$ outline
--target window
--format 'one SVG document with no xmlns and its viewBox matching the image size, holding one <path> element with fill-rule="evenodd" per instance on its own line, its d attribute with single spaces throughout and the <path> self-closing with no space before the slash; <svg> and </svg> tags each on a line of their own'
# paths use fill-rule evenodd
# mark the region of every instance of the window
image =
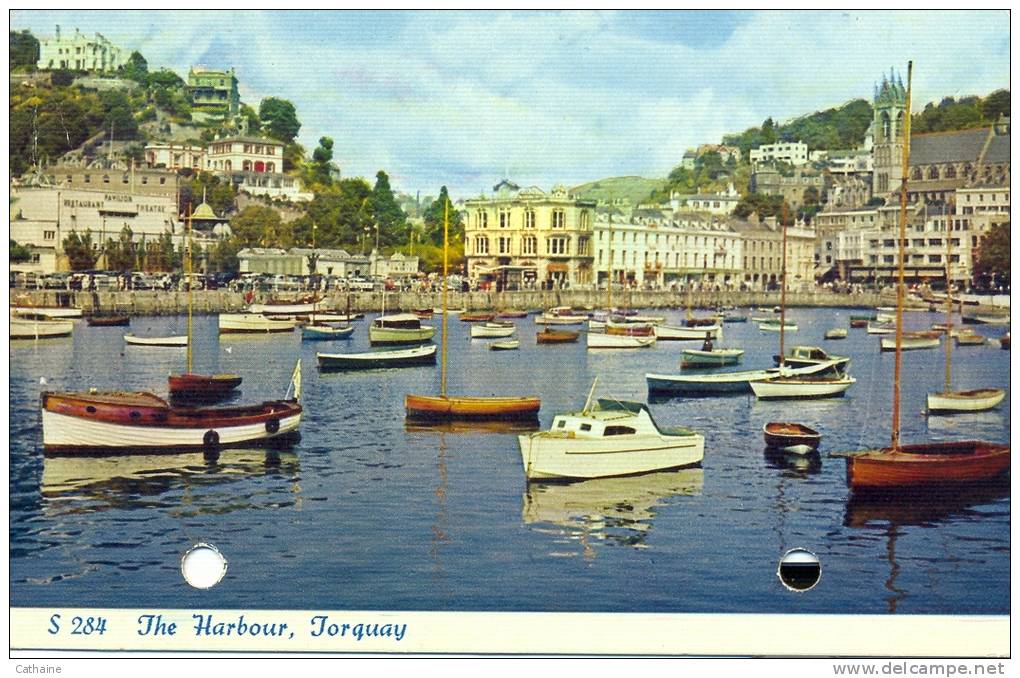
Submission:
<svg viewBox="0 0 1020 678">
<path fill-rule="evenodd" d="M 551 228 L 556 229 L 563 229 L 565 226 L 565 212 L 561 209 L 556 209 L 552 211 L 551 220 Z"/>
<path fill-rule="evenodd" d="M 488 239 L 480 236 L 475 238 L 475 254 L 488 254 Z"/>
<path fill-rule="evenodd" d="M 44 230 L 43 235 L 44 240 L 55 240 L 56 235 L 55 231 L 45 231 Z"/>
<path fill-rule="evenodd" d="M 160 177 L 160 182 L 159 180 L 160 185 L 165 185 L 166 181 L 166 177 Z"/>
<path fill-rule="evenodd" d="M 143 176 L 141 182 L 143 185 L 147 185 L 148 183 L 148 178 L 147 176 Z"/>
<path fill-rule="evenodd" d="M 478 227 L 483 229 L 487 227 L 487 211 L 479 210 L 477 214 L 477 219 Z"/>
<path fill-rule="evenodd" d="M 941 246 L 943 243 L 941 238 L 933 238 L 928 240 L 929 247 L 930 246 Z"/>
<path fill-rule="evenodd" d="M 590 431 L 592 427 L 591 428 L 591 424 L 587 423 L 582 423 L 579 427 L 581 431 Z"/>
<path fill-rule="evenodd" d="M 103 182 L 104 184 L 108 184 L 110 183 L 110 179 L 109 175 L 104 175 L 103 178 Z"/>
<path fill-rule="evenodd" d="M 500 209 L 499 214 L 499 228 L 504 229 L 510 227 L 510 214 L 509 210 L 505 209 Z"/>
<path fill-rule="evenodd" d="M 498 240 L 498 250 L 499 254 L 511 254 L 511 239 L 508 237 L 499 237 Z"/>
<path fill-rule="evenodd" d="M 929 262 L 932 263 L 939 263 L 943 260 L 941 260 L 941 255 L 937 254 L 932 254 L 930 255 L 929 256 Z"/>
<path fill-rule="evenodd" d="M 604 436 L 626 435 L 635 434 L 636 430 L 632 427 L 619 425 L 613 425 L 611 426 L 606 426 L 604 430 Z"/>
<path fill-rule="evenodd" d="M 895 260 L 893 255 L 884 255 L 883 258 L 884 263 L 892 264 Z"/>
<path fill-rule="evenodd" d="M 585 256 L 589 254 L 589 237 L 580 237 L 578 240 L 578 255 Z"/>
<path fill-rule="evenodd" d="M 590 213 L 586 210 L 582 210 L 580 214 L 579 221 L 579 228 L 582 230 L 586 230 L 590 228 Z"/>
<path fill-rule="evenodd" d="M 548 254 L 553 255 L 560 255 L 567 254 L 568 243 L 569 239 L 567 238 L 560 237 L 556 238 L 549 238 L 547 242 Z"/>
<path fill-rule="evenodd" d="M 529 255 L 533 255 L 537 254 L 537 238 L 533 236 L 528 236 L 523 239 L 522 244 L 522 254 Z"/>
<path fill-rule="evenodd" d="M 526 208 L 524 215 L 524 229 L 534 229 L 536 221 L 535 214 L 534 210 L 530 208 Z"/>
</svg>

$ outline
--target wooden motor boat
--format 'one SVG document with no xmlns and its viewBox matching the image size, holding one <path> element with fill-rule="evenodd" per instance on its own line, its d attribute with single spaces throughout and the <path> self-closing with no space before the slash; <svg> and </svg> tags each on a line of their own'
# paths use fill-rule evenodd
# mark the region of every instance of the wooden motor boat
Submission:
<svg viewBox="0 0 1020 678">
<path fill-rule="evenodd" d="M 539 344 L 574 343 L 578 340 L 580 333 L 576 331 L 562 330 L 551 330 L 546 328 L 536 334 L 536 342 Z"/>
<path fill-rule="evenodd" d="M 420 319 L 412 314 L 398 314 L 387 316 L 380 316 L 374 320 L 369 328 L 369 340 L 371 345 L 388 344 L 411 344 L 428 342 L 435 334 L 435 327 L 421 325 Z"/>
<path fill-rule="evenodd" d="M 11 307 L 11 313 L 24 316 L 29 315 L 51 319 L 74 319 L 83 317 L 83 309 L 75 307 L 43 306 L 16 305 Z"/>
<path fill-rule="evenodd" d="M 684 349 L 682 353 L 681 367 L 688 368 L 713 367 L 735 364 L 739 363 L 745 350 L 737 349 L 714 349 L 709 351 L 690 349 Z"/>
<path fill-rule="evenodd" d="M 707 338 L 718 339 L 721 333 L 721 327 L 718 323 L 714 325 L 691 328 L 666 325 L 659 325 L 655 327 L 655 334 L 658 340 L 703 340 Z"/>
<path fill-rule="evenodd" d="M 106 392 L 61 393 L 45 392 L 41 395 L 44 449 L 48 453 L 93 451 L 126 452 L 189 448 L 210 449 L 263 441 L 282 436 L 297 429 L 301 419 L 302 409 L 296 400 L 269 401 L 256 405 L 219 408 L 173 407 L 160 397 L 150 393 Z"/>
<path fill-rule="evenodd" d="M 259 313 L 241 313 L 237 314 L 227 313 L 220 313 L 218 319 L 218 326 L 220 334 L 239 333 L 261 333 L 292 332 L 297 325 L 297 321 L 293 318 L 269 317 Z"/>
<path fill-rule="evenodd" d="M 864 314 L 851 314 L 850 317 L 851 322 L 854 321 L 864 321 L 865 325 L 869 322 L 877 320 L 877 313 L 866 313 Z"/>
<path fill-rule="evenodd" d="M 184 348 L 188 346 L 188 338 L 186 335 L 176 336 L 154 337 L 139 337 L 132 334 L 125 334 L 124 339 L 127 344 L 143 346 Z"/>
<path fill-rule="evenodd" d="M 701 464 L 704 454 L 704 436 L 685 428 L 660 428 L 653 420 L 647 406 L 642 403 L 599 399 L 593 409 L 556 415 L 549 430 L 518 436 L 526 480 L 571 480 L 634 475 Z"/>
<path fill-rule="evenodd" d="M 930 331 L 926 332 L 903 332 L 901 340 L 901 350 L 914 350 L 936 348 L 940 346 L 940 341 L 942 333 L 935 331 Z M 880 350 L 884 352 L 894 352 L 896 349 L 896 340 L 892 337 L 882 337 L 880 340 Z"/>
<path fill-rule="evenodd" d="M 750 382 L 750 387 L 758 399 L 807 399 L 841 397 L 857 381 L 852 377 L 848 376 L 832 377 L 796 377 L 776 376 L 762 380 Z"/>
<path fill-rule="evenodd" d="M 520 339 L 512 339 L 510 340 L 504 340 L 491 342 L 488 349 L 496 351 L 515 350 L 520 348 Z"/>
<path fill-rule="evenodd" d="M 346 339 L 351 337 L 354 331 L 354 325 L 345 325 L 339 327 L 323 323 L 306 325 L 301 328 L 302 340 L 316 341 L 321 340 Z"/>
<path fill-rule="evenodd" d="M 821 434 L 814 430 L 801 424 L 785 422 L 771 422 L 765 424 L 763 428 L 764 439 L 767 446 L 773 448 L 780 448 L 800 453 L 804 453 L 816 450 L 821 442 Z"/>
<path fill-rule="evenodd" d="M 314 296 L 310 295 L 299 300 L 271 300 L 265 303 L 251 304 L 248 308 L 248 313 L 270 315 L 284 315 L 288 316 L 299 315 L 309 315 L 321 310 L 325 310 L 324 306 Z"/>
<path fill-rule="evenodd" d="M 516 319 L 523 318 L 527 317 L 528 313 L 527 311 L 509 310 L 504 310 L 496 315 L 496 319 Z"/>
<path fill-rule="evenodd" d="M 761 322 L 758 327 L 760 331 L 775 332 L 779 332 L 783 331 L 790 332 L 798 331 L 798 325 L 791 321 L 787 321 L 784 325 L 776 321 Z"/>
<path fill-rule="evenodd" d="M 317 353 L 317 359 L 320 370 L 348 370 L 419 366 L 420 365 L 435 365 L 437 348 L 432 344 L 409 348 L 380 351 L 371 351 L 358 353 L 336 354 Z"/>
<path fill-rule="evenodd" d="M 638 336 L 603 333 L 590 332 L 586 333 L 587 349 L 618 349 L 645 348 L 653 346 L 656 342 L 656 336 Z"/>
<path fill-rule="evenodd" d="M 1000 339 L 1000 348 L 1003 350 L 1010 350 L 1010 345 L 1011 341 L 1009 332 L 1006 332 Z"/>
<path fill-rule="evenodd" d="M 411 311 L 413 314 L 421 319 L 430 319 L 433 317 L 434 313 L 433 309 L 428 308 L 426 309 L 414 309 Z"/>
<path fill-rule="evenodd" d="M 984 345 L 988 339 L 983 335 L 971 332 L 961 332 L 953 335 L 953 339 L 957 347 L 962 346 L 969 346 Z"/>
<path fill-rule="evenodd" d="M 212 399 L 227 395 L 242 384 L 242 377 L 235 374 L 204 375 L 186 373 L 168 376 L 168 387 L 171 397 L 178 398 Z"/>
<path fill-rule="evenodd" d="M 478 420 L 521 421 L 532 421 L 537 419 L 540 408 L 540 398 L 532 396 L 509 396 L 505 397 L 493 396 L 478 397 L 472 396 L 432 396 L 407 394 L 404 399 L 408 419 L 423 421 Z"/>
<path fill-rule="evenodd" d="M 798 345 L 790 348 L 780 361 L 780 355 L 773 355 L 773 361 L 776 366 L 782 363 L 791 368 L 796 368 L 816 366 L 835 361 L 842 372 L 848 365 L 851 358 L 829 354 L 824 350 L 815 346 Z"/>
<path fill-rule="evenodd" d="M 934 393 L 927 394 L 927 413 L 935 414 L 963 413 L 985 411 L 993 408 L 1000 404 L 1005 398 L 1005 390 L 996 388 L 987 388 L 975 390 Z"/>
<path fill-rule="evenodd" d="M 68 336 L 72 334 L 74 327 L 73 321 L 67 320 L 37 320 L 11 316 L 10 321 L 10 339 L 31 339 L 54 338 Z"/>
<path fill-rule="evenodd" d="M 690 327 L 700 327 L 713 326 L 717 324 L 718 320 L 715 316 L 711 317 L 693 317 L 685 319 L 685 326 Z"/>
<path fill-rule="evenodd" d="M 470 329 L 470 338 L 503 338 L 512 336 L 516 330 L 513 323 L 506 323 L 486 322 L 484 323 L 472 325 Z"/>
<path fill-rule="evenodd" d="M 897 331 L 895 325 L 878 325 L 870 322 L 866 325 L 868 334 L 893 334 Z"/>
<path fill-rule="evenodd" d="M 825 332 L 824 338 L 828 340 L 836 340 L 843 339 L 847 338 L 848 334 L 848 330 L 844 328 L 834 328 L 829 330 Z"/>
<path fill-rule="evenodd" d="M 878 491 L 919 486 L 962 485 L 987 481 L 1009 470 L 1010 464 L 1010 445 L 973 440 L 967 441 L 903 445 L 897 450 L 885 448 L 855 453 L 845 453 L 837 456 L 846 456 L 846 476 L 848 486 L 855 491 Z"/>
<path fill-rule="evenodd" d="M 109 326 L 128 326 L 130 323 L 130 317 L 121 315 L 114 315 L 110 316 L 90 316 L 87 320 L 88 325 L 100 327 Z"/>
<path fill-rule="evenodd" d="M 314 320 L 314 324 L 325 323 L 345 323 L 357 320 L 363 319 L 364 315 L 361 313 L 317 312 L 305 317 L 309 321 Z"/>
<path fill-rule="evenodd" d="M 857 328 L 855 329 L 866 328 L 870 322 L 868 320 L 851 318 L 849 323 L 851 328 Z"/>
<path fill-rule="evenodd" d="M 474 312 L 470 313 L 462 313 L 459 319 L 463 322 L 487 322 L 492 321 L 495 317 L 495 313 L 481 312 Z"/>
</svg>

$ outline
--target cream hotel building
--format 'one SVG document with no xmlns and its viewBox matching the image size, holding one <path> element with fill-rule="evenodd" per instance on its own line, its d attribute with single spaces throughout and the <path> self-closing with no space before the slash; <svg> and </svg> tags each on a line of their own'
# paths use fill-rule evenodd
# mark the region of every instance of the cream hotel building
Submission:
<svg viewBox="0 0 1020 678">
<path fill-rule="evenodd" d="M 590 285 L 594 283 L 592 242 L 596 202 L 572 198 L 561 185 L 547 193 L 536 187 L 521 188 L 506 179 L 493 188 L 494 196 L 466 200 L 464 204 L 465 220 L 465 253 L 468 277 L 493 283 L 496 287 L 513 289 L 528 286 Z"/>
</svg>

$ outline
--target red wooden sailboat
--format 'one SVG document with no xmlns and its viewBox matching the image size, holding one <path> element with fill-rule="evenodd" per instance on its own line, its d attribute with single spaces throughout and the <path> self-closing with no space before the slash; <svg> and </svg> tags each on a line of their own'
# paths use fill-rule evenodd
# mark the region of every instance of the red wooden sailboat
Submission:
<svg viewBox="0 0 1020 678">
<path fill-rule="evenodd" d="M 900 188 L 899 243 L 899 261 L 896 316 L 896 329 L 891 446 L 856 452 L 838 453 L 834 456 L 846 456 L 846 481 L 853 492 L 870 492 L 922 486 L 962 485 L 985 482 L 1007 471 L 1010 465 L 1010 445 L 975 440 L 904 445 L 900 445 L 900 385 L 903 326 L 903 310 L 905 293 L 904 274 L 907 192 L 910 144 L 911 65 L 909 63 L 903 136 L 902 176 Z"/>
<path fill-rule="evenodd" d="M 234 374 L 201 375 L 193 373 L 193 358 L 192 343 L 193 327 L 192 314 L 193 308 L 192 285 L 188 284 L 187 340 L 186 349 L 186 372 L 182 374 L 170 374 L 168 378 L 168 389 L 172 398 L 178 402 L 190 400 L 206 402 L 218 400 L 226 397 L 241 384 L 243 378 Z M 191 280 L 191 214 L 188 215 L 185 260 L 186 279 Z"/>
<path fill-rule="evenodd" d="M 537 421 L 540 404 L 540 398 L 532 396 L 449 396 L 446 389 L 447 379 L 446 364 L 448 337 L 447 287 L 444 284 L 442 294 L 443 316 L 442 320 L 441 363 L 441 379 L 440 392 L 438 396 L 409 394 L 405 396 L 406 419 L 438 422 L 485 420 Z M 444 205 L 444 255 L 443 280 L 447 277 L 448 255 L 448 216 L 449 202 Z M 473 314 L 477 316 L 488 316 L 485 320 L 492 320 L 494 314 Z"/>
</svg>

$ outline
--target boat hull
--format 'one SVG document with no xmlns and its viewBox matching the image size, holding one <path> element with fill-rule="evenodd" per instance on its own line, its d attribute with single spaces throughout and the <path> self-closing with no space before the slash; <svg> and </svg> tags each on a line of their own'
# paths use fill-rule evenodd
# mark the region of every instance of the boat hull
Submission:
<svg viewBox="0 0 1020 678">
<path fill-rule="evenodd" d="M 628 436 L 627 445 L 621 448 L 620 442 L 611 440 L 574 439 L 538 433 L 518 436 L 526 478 L 530 480 L 563 481 L 634 475 L 698 465 L 702 462 L 704 454 L 704 437 L 699 434 L 684 436 Z"/>
<path fill-rule="evenodd" d="M 94 316 L 87 319 L 87 325 L 92 326 L 102 327 L 109 326 L 127 326 L 130 324 L 130 320 L 129 316 Z"/>
<path fill-rule="evenodd" d="M 655 334 L 658 340 L 704 340 L 708 335 L 713 339 L 718 339 L 721 331 L 721 327 L 718 323 L 713 325 L 697 327 L 682 327 L 666 325 L 659 325 L 655 327 Z"/>
<path fill-rule="evenodd" d="M 436 361 L 436 345 L 431 345 L 412 349 L 370 352 L 350 354 L 317 354 L 318 367 L 323 371 L 340 370 L 379 369 L 428 365 L 434 365 Z"/>
<path fill-rule="evenodd" d="M 188 336 L 150 337 L 139 337 L 129 334 L 125 334 L 124 339 L 126 343 L 132 345 L 160 347 L 180 348 L 187 347 L 188 343 Z"/>
<path fill-rule="evenodd" d="M 427 342 L 434 336 L 436 331 L 434 327 L 426 326 L 415 329 L 408 329 L 379 327 L 371 326 L 369 330 L 369 340 L 371 345 L 382 345 L 417 344 Z"/>
<path fill-rule="evenodd" d="M 83 317 L 83 309 L 72 307 L 25 306 L 15 306 L 11 309 L 14 314 L 30 314 L 38 316 L 42 316 L 53 319 L 73 319 Z"/>
<path fill-rule="evenodd" d="M 322 327 L 310 325 L 302 327 L 301 331 L 303 340 L 316 341 L 320 341 L 351 338 L 355 327 L 351 326 L 341 328 L 335 328 L 327 326 Z"/>
<path fill-rule="evenodd" d="M 927 409 L 930 414 L 943 413 L 956 413 L 979 412 L 994 408 L 1004 400 L 1006 394 L 1004 389 L 980 389 L 971 391 L 943 393 L 931 393 L 927 395 Z"/>
<path fill-rule="evenodd" d="M 74 326 L 73 322 L 69 320 L 32 320 L 11 317 L 10 322 L 10 339 L 37 339 L 63 337 L 72 334 Z"/>
<path fill-rule="evenodd" d="M 750 388 L 758 399 L 808 399 L 841 397 L 856 381 L 853 377 L 842 379 L 823 380 L 819 379 L 799 379 L 789 378 L 769 379 L 750 383 Z"/>
<path fill-rule="evenodd" d="M 326 310 L 325 305 L 320 303 L 283 303 L 281 304 L 253 304 L 248 307 L 249 312 L 253 314 L 266 315 L 308 315 L 320 310 Z"/>
<path fill-rule="evenodd" d="M 794 332 L 799 330 L 798 326 L 796 324 L 788 323 L 784 326 L 779 323 L 768 322 L 759 323 L 759 330 L 770 332 L 779 332 L 784 331 L 785 326 L 785 332 Z"/>
<path fill-rule="evenodd" d="M 941 340 L 937 337 L 901 338 L 901 350 L 917 350 L 934 348 L 938 348 Z M 894 337 L 884 337 L 880 339 L 880 349 L 884 352 L 894 352 L 896 349 L 896 342 Z"/>
<path fill-rule="evenodd" d="M 470 332 L 471 338 L 504 338 L 512 336 L 516 330 L 514 326 L 505 327 L 501 326 L 489 326 L 485 324 L 481 325 L 471 325 Z"/>
<path fill-rule="evenodd" d="M 594 333 L 590 332 L 586 334 L 587 349 L 626 349 L 647 348 L 652 346 L 657 342 L 655 337 L 619 335 L 615 334 Z"/>
<path fill-rule="evenodd" d="M 910 487 L 973 484 L 987 481 L 1009 470 L 1010 464 L 1010 445 L 978 441 L 905 445 L 895 452 L 888 448 L 847 456 L 846 461 L 847 484 L 853 491 L 879 491 Z"/>
<path fill-rule="evenodd" d="M 705 351 L 689 349 L 685 349 L 682 353 L 682 359 L 681 363 L 682 367 L 714 367 L 735 364 L 739 363 L 745 351 L 738 349 L 721 349 L 710 351 Z"/>
<path fill-rule="evenodd" d="M 768 447 L 794 450 L 799 453 L 803 453 L 802 449 L 795 448 L 806 448 L 810 450 L 816 450 L 821 441 L 821 434 L 805 426 L 798 424 L 776 422 L 766 423 L 763 429 L 764 441 Z"/>
<path fill-rule="evenodd" d="M 649 393 L 664 393 L 697 396 L 703 396 L 751 393 L 750 382 L 766 378 L 776 372 L 763 370 L 749 370 L 747 371 L 719 374 L 708 376 L 703 375 L 695 376 L 651 374 L 645 374 Z"/>
<path fill-rule="evenodd" d="M 405 398 L 405 406 L 408 418 L 421 421 L 455 421 L 460 420 L 483 421 L 532 421 L 537 420 L 540 404 L 539 397 L 515 397 L 427 396 L 408 394 Z"/>
<path fill-rule="evenodd" d="M 79 398 L 43 393 L 42 419 L 44 448 L 47 453 L 66 453 L 96 451 L 125 452 L 195 448 L 206 449 L 248 444 L 280 437 L 296 431 L 300 423 L 302 413 L 301 406 L 291 401 L 266 402 L 258 406 L 230 408 L 175 408 L 146 405 L 114 404 L 94 404 L 85 397 Z M 161 418 L 159 426 L 151 423 Z"/>
<path fill-rule="evenodd" d="M 292 332 L 298 323 L 293 319 L 271 319 L 260 314 L 220 314 L 218 320 L 218 325 L 220 334 L 239 333 L 261 333 Z"/>
<path fill-rule="evenodd" d="M 240 386 L 242 382 L 242 377 L 232 374 L 211 375 L 181 374 L 179 375 L 169 375 L 168 380 L 168 389 L 172 396 L 188 396 L 213 397 L 227 394 Z"/>
<path fill-rule="evenodd" d="M 489 344 L 489 349 L 495 351 L 518 350 L 520 346 L 520 340 L 509 340 L 507 341 L 497 341 Z"/>
<path fill-rule="evenodd" d="M 579 332 L 573 331 L 551 331 L 536 332 L 536 343 L 542 344 L 575 343 L 579 337 Z"/>
</svg>

